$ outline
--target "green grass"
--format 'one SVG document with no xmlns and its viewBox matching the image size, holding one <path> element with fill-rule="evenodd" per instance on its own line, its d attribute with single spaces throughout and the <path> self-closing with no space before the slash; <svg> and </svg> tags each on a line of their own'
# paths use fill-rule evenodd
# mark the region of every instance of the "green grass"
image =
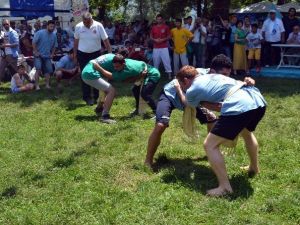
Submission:
<svg viewBox="0 0 300 225">
<path fill-rule="evenodd" d="M 206 132 L 205 126 L 199 126 L 201 137 L 197 143 L 190 143 L 185 137 L 181 128 L 181 111 L 173 111 L 170 127 L 165 132 L 156 157 L 161 169 L 154 174 L 143 167 L 148 137 L 155 122 L 138 117 L 133 119 L 125 118 L 133 108 L 134 102 L 130 94 L 130 86 L 118 85 L 119 93 L 110 112 L 119 123 L 112 125 L 100 124 L 93 111 L 93 107 L 86 106 L 80 97 L 80 88 L 78 83 L 71 87 L 67 87 L 64 93 L 57 99 L 53 91 L 42 90 L 38 92 L 13 95 L 9 93 L 9 83 L 0 86 L 0 225 L 14 224 L 127 224 L 188 224 L 300 224 L 300 96 L 300 80 L 269 79 L 259 78 L 257 84 L 269 103 L 266 115 L 255 133 L 260 145 L 260 158 L 261 174 L 251 180 L 238 168 L 249 163 L 241 140 L 235 151 L 227 150 L 226 163 L 228 171 L 235 193 L 228 198 L 209 198 L 204 194 L 207 189 L 216 186 L 217 181 L 208 164 L 201 144 Z"/>
</svg>

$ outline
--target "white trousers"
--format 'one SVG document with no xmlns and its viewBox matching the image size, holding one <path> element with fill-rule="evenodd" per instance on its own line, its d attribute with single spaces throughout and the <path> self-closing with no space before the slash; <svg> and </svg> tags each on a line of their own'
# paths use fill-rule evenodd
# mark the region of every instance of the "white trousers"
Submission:
<svg viewBox="0 0 300 225">
<path fill-rule="evenodd" d="M 159 69 L 159 68 L 161 61 L 163 62 L 165 70 L 166 73 L 170 73 L 172 72 L 170 60 L 169 52 L 168 48 L 154 48 L 153 51 L 153 64 L 155 68 Z"/>
<path fill-rule="evenodd" d="M 179 70 L 179 62 L 180 64 L 179 60 L 181 61 L 181 65 L 184 66 L 189 64 L 188 60 L 187 55 L 186 53 L 178 54 L 174 52 L 173 55 L 174 69 L 174 73 L 175 77 L 176 75 Z"/>
</svg>

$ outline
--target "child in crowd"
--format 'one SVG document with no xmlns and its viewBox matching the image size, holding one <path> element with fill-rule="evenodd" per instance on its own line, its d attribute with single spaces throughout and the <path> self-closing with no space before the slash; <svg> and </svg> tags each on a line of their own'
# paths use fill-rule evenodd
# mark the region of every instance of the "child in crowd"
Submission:
<svg viewBox="0 0 300 225">
<path fill-rule="evenodd" d="M 18 65 L 17 73 L 12 76 L 11 81 L 11 89 L 12 93 L 26 92 L 34 89 L 34 85 L 30 79 L 27 73 L 24 65 L 20 64 L 21 65 Z M 30 83 L 25 84 L 25 80 L 26 80 Z"/>
<path fill-rule="evenodd" d="M 258 32 L 258 25 L 256 24 L 252 24 L 251 31 L 247 36 L 246 38 L 249 51 L 248 56 L 248 68 L 250 69 L 254 59 L 255 61 L 256 59 L 256 72 L 259 73 L 261 69 L 261 65 L 260 61 L 261 57 L 261 43 L 263 39 L 262 35 L 259 33 Z M 249 74 L 249 71 L 248 72 Z"/>
</svg>

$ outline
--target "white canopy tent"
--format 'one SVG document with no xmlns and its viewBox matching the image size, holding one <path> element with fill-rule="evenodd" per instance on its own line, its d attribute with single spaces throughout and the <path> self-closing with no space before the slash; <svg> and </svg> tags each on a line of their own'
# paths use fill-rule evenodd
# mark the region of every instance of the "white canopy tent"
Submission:
<svg viewBox="0 0 300 225">
<path fill-rule="evenodd" d="M 288 13 L 288 10 L 291 8 L 295 8 L 297 13 L 300 13 L 300 3 L 295 2 L 291 2 L 280 6 L 278 6 L 279 11 L 284 13 Z"/>
</svg>

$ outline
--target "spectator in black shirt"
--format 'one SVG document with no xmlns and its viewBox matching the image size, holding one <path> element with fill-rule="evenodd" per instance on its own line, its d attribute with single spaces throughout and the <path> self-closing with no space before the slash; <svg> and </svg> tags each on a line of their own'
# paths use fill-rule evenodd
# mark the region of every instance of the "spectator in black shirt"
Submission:
<svg viewBox="0 0 300 225">
<path fill-rule="evenodd" d="M 288 16 L 283 18 L 283 23 L 285 30 L 285 40 L 287 40 L 288 36 L 292 31 L 293 33 L 293 27 L 297 25 L 300 25 L 300 23 L 299 19 L 297 19 L 295 15 L 296 15 L 296 9 L 294 8 L 290 8 L 288 12 L 289 12 Z"/>
<path fill-rule="evenodd" d="M 230 41 L 231 33 L 232 31 L 228 20 L 227 19 L 223 20 L 220 16 L 221 23 L 222 21 L 222 26 L 220 31 L 221 33 L 221 52 L 228 57 L 231 58 L 231 54 Z"/>
</svg>

